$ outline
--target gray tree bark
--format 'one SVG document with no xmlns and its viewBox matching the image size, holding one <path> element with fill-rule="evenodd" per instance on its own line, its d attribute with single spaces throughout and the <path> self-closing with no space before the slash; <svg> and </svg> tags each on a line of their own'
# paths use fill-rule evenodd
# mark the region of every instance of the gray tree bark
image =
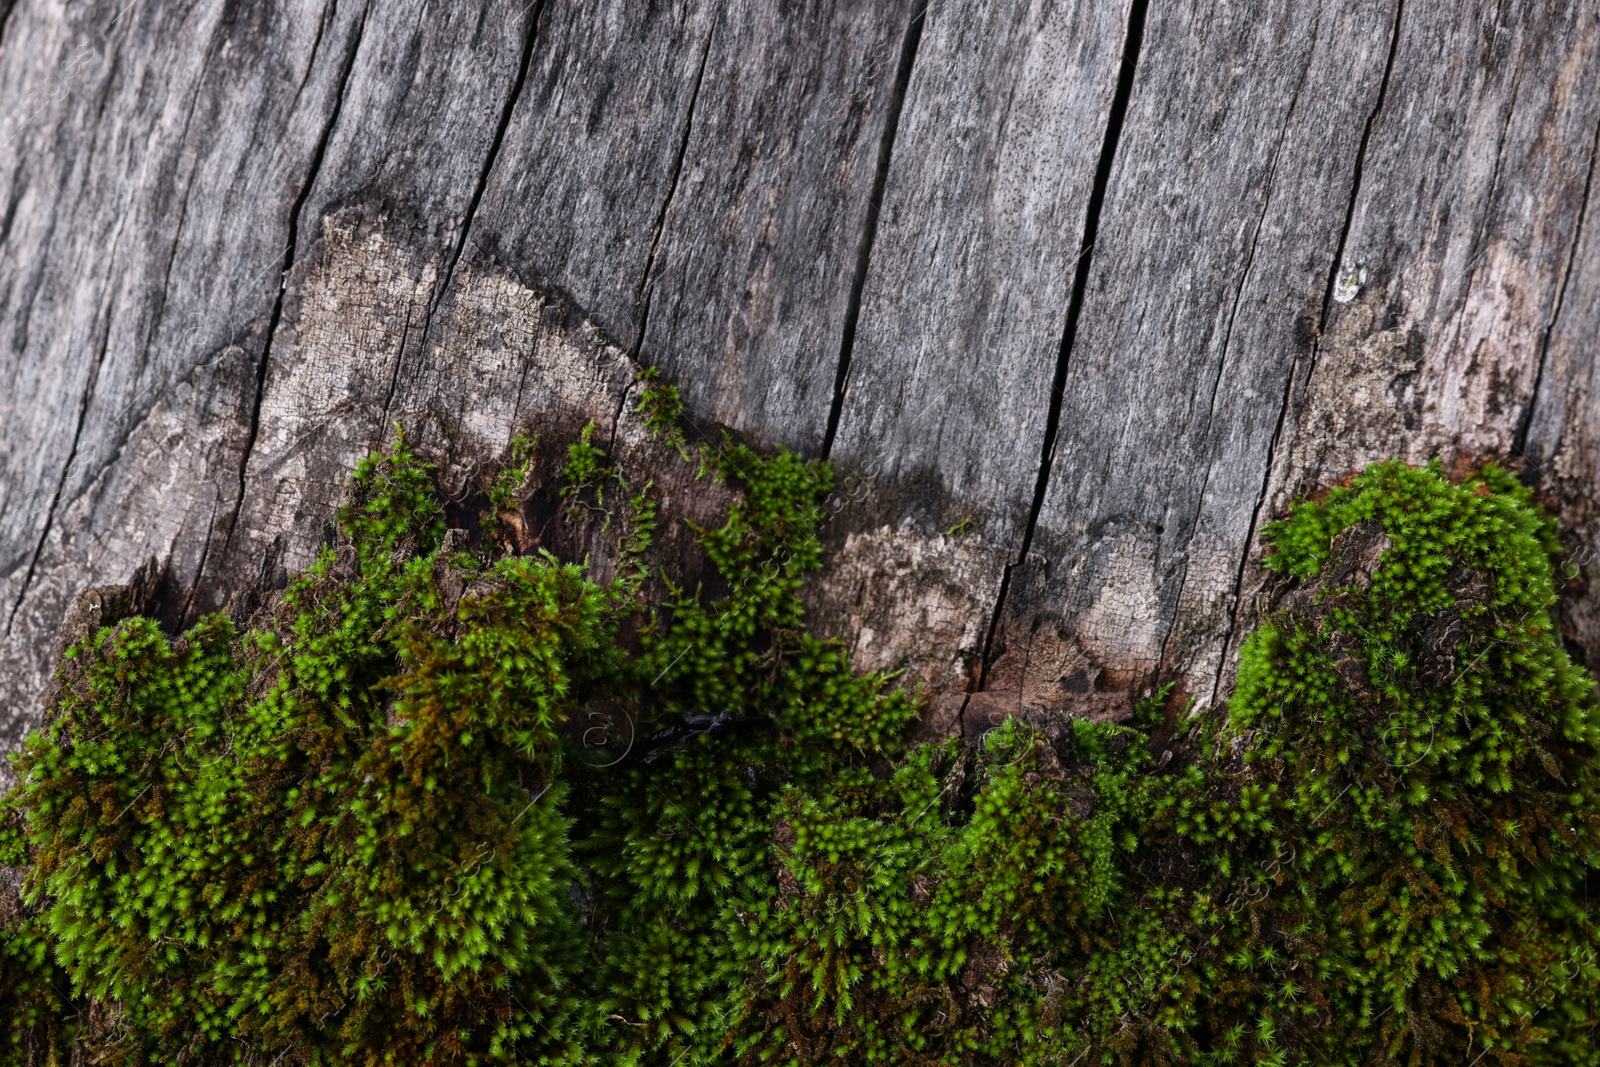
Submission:
<svg viewBox="0 0 1600 1067">
<path fill-rule="evenodd" d="M 623 459 L 651 464 L 631 398 L 640 365 L 681 386 L 696 426 L 829 458 L 847 475 L 812 608 L 865 667 L 905 667 L 926 686 L 934 731 L 990 720 L 1030 703 L 1101 715 L 1160 677 L 1207 702 L 1222 698 L 1261 583 L 1259 530 L 1294 498 L 1389 456 L 1465 469 L 1491 458 L 1517 467 L 1557 511 L 1584 567 L 1599 544 L 1600 228 L 1587 218 L 1600 125 L 1600 15 L 1592 3 L 1254 0 L 723 0 L 281 0 L 0 0 L 0 747 L 11 748 L 39 717 L 56 636 L 77 591 L 146 571 L 152 608 L 174 629 L 283 580 L 314 557 L 351 466 L 401 423 L 452 492 L 464 492 L 520 430 L 561 442 L 596 420 Z M 1569 640 L 1600 664 L 1600 599 L 1580 577 L 1564 608 Z M 709 514 L 717 501 L 660 469 L 673 515 Z"/>
</svg>

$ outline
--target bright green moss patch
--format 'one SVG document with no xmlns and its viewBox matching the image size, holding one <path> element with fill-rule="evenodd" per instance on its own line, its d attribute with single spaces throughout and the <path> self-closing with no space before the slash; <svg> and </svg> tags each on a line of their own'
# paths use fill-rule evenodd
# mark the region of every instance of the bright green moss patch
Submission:
<svg viewBox="0 0 1600 1067">
<path fill-rule="evenodd" d="M 1600 838 L 1592 683 L 1567 657 L 1553 623 L 1555 537 L 1522 488 L 1497 469 L 1455 486 L 1436 470 L 1382 464 L 1268 530 L 1279 605 L 1246 645 L 1229 708 L 1185 720 L 1182 735 L 1152 750 L 1166 689 L 1120 726 L 1029 713 L 976 744 L 903 745 L 915 704 L 806 631 L 799 591 L 823 558 L 817 530 L 831 474 L 786 452 L 767 459 L 739 446 L 687 457 L 742 490 L 722 526 L 697 531 L 723 594 L 673 586 L 654 612 L 640 599 L 654 508 L 587 433 L 567 453 L 563 509 L 622 508 L 628 517 L 618 581 L 606 586 L 545 554 L 502 555 L 447 534 L 428 470 L 402 444 L 357 469 L 339 540 L 270 609 L 244 625 L 215 616 L 175 641 L 144 619 L 120 621 L 68 649 L 51 718 L 16 762 L 22 783 L 5 802 L 0 862 L 28 869 L 22 896 L 0 884 L 0 1008 L 9 1022 L 0 1063 L 64 1062 L 73 1044 L 109 1063 L 1078 1064 L 1082 1063 L 1594 1064 L 1600 968 L 1587 880 Z M 537 444 L 524 438 L 488 495 L 497 512 L 514 507 Z M 640 401 L 657 432 L 684 453 L 675 395 L 650 381 Z"/>
</svg>

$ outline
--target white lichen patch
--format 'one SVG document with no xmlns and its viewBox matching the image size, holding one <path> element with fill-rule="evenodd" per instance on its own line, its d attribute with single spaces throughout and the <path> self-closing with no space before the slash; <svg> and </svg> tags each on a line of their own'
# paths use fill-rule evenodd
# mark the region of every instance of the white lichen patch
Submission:
<svg viewBox="0 0 1600 1067">
<path fill-rule="evenodd" d="M 1359 264 L 1346 264 L 1341 269 L 1336 279 L 1332 297 L 1338 303 L 1348 303 L 1355 300 L 1367 283 L 1368 273 L 1365 267 Z"/>
</svg>

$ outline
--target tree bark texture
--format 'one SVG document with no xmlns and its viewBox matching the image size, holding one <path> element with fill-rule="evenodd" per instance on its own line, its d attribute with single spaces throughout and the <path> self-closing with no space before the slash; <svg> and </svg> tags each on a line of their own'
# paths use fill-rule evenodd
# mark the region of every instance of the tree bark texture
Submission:
<svg viewBox="0 0 1600 1067">
<path fill-rule="evenodd" d="M 0 748 L 37 723 L 59 629 L 80 589 L 145 577 L 150 607 L 175 629 L 277 583 L 315 557 L 352 464 L 401 426 L 460 493 L 525 430 L 563 442 L 593 419 L 620 456 L 648 454 L 633 400 L 640 365 L 680 386 L 696 428 L 830 458 L 843 474 L 828 569 L 811 594 L 818 623 L 850 643 L 861 668 L 905 667 L 930 696 L 930 730 L 969 729 L 1028 704 L 1105 714 L 1160 677 L 1208 703 L 1226 694 L 1237 647 L 1259 608 L 1261 528 L 1296 498 L 1383 458 L 1514 464 L 1558 512 L 1583 565 L 1600 543 L 1600 223 L 1587 217 L 1600 127 L 1600 9 L 1579 0 L 705 0 L 0 0 Z M 1600 663 L 1600 596 L 1578 579 L 1564 610 L 1569 639 Z M 665 468 L 657 481 L 678 518 L 716 502 Z"/>
</svg>

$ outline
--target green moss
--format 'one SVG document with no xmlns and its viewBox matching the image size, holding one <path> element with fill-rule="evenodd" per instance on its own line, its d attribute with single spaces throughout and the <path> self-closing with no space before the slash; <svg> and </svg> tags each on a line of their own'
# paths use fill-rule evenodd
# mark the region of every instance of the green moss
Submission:
<svg viewBox="0 0 1600 1067">
<path fill-rule="evenodd" d="M 975 760 L 918 753 L 891 782 L 861 782 L 787 802 L 782 836 L 792 901 L 775 915 L 788 940 L 766 963 L 770 977 L 751 1048 L 785 1048 L 778 1061 L 818 1062 L 843 1049 L 851 1062 L 1150 1063 L 1593 1063 L 1599 973 L 1587 884 L 1600 827 L 1594 761 L 1597 726 L 1590 679 L 1569 661 L 1553 625 L 1552 528 L 1514 481 L 1494 467 L 1458 486 L 1437 471 L 1384 463 L 1268 530 L 1272 569 L 1299 581 L 1243 650 L 1238 686 L 1226 715 L 1193 720 L 1164 768 L 1141 731 L 1098 724 L 1006 724 Z M 1157 725 L 1149 702 L 1134 719 Z"/>
<path fill-rule="evenodd" d="M 507 466 L 498 473 L 487 487 L 487 495 L 492 506 L 498 512 L 509 511 L 516 506 L 516 492 L 524 486 L 530 476 L 537 438 L 519 431 L 512 438 L 509 444 L 509 460 Z"/>
<path fill-rule="evenodd" d="M 568 517 L 574 521 L 582 521 L 587 510 L 605 513 L 605 494 L 607 486 L 615 479 L 616 473 L 606 453 L 593 439 L 597 426 L 592 420 L 583 428 L 579 439 L 568 447 L 568 461 L 562 472 L 564 483 L 561 490 L 562 496 L 569 499 Z"/>
<path fill-rule="evenodd" d="M 213 616 L 177 640 L 140 618 L 118 622 L 67 650 L 50 722 L 27 743 L 0 830 L 0 862 L 29 869 L 22 899 L 1 895 L 0 1008 L 12 1023 L 0 1063 L 63 1062 L 74 1042 L 109 1063 L 1075 1064 L 1080 1063 L 1592 1063 L 1600 978 L 1587 882 L 1600 833 L 1593 684 L 1566 656 L 1554 625 L 1554 529 L 1513 478 L 1494 468 L 1459 486 L 1438 471 L 1383 463 L 1266 531 L 1283 595 L 1245 649 L 1229 707 L 1190 717 L 1158 686 L 1124 726 L 1028 714 L 977 743 L 903 744 L 917 705 L 886 676 L 855 674 L 840 647 L 807 633 L 800 592 L 823 558 L 818 530 L 833 477 L 824 465 L 732 445 L 691 455 L 677 427 L 681 411 L 651 383 L 641 404 L 656 435 L 740 491 L 721 525 L 696 530 L 719 592 L 672 584 L 660 610 L 640 608 L 655 510 L 586 432 L 571 449 L 562 492 L 587 508 L 627 499 L 618 579 L 607 586 L 545 554 L 496 557 L 447 542 L 429 470 L 401 443 L 357 468 L 337 543 L 248 625 Z M 630 723 L 622 760 L 592 760 L 585 726 Z M 509 508 L 527 479 L 530 442 L 499 481 Z"/>
<path fill-rule="evenodd" d="M 642 417 L 646 427 L 656 438 L 667 442 L 686 458 L 688 454 L 686 438 L 682 430 L 684 406 L 677 386 L 660 383 L 659 369 L 651 367 L 640 372 L 637 380 L 641 383 L 640 396 L 634 411 Z"/>
</svg>

